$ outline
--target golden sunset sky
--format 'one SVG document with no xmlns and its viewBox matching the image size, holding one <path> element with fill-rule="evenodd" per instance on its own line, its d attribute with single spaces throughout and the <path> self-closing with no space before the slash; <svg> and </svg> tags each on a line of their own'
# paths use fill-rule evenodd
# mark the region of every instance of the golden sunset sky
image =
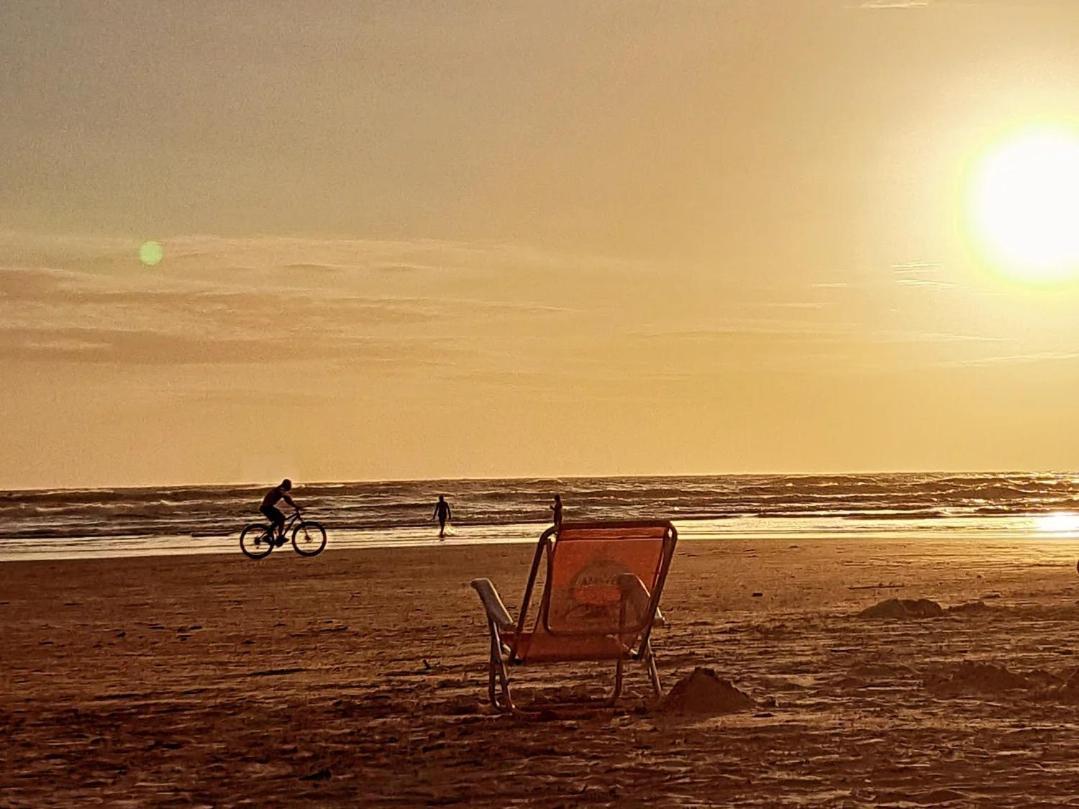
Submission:
<svg viewBox="0 0 1079 809">
<path fill-rule="evenodd" d="M 0 5 L 0 487 L 30 487 L 246 481 L 610 474 L 1075 468 L 1079 442 L 1079 291 L 1066 272 L 1047 283 L 1010 270 L 970 222 L 986 160 L 1027 131 L 1074 132 L 1079 115 L 1079 2 L 1030 0 L 460 3 L 8 2 Z M 140 262 L 139 246 L 158 241 L 165 256 L 153 267 Z"/>
</svg>

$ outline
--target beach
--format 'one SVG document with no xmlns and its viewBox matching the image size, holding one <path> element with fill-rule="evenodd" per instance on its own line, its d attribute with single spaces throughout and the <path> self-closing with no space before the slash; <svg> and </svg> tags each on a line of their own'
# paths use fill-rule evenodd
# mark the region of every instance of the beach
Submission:
<svg viewBox="0 0 1079 809">
<path fill-rule="evenodd" d="M 0 377 L 0 809 L 571 807 L 794 809 L 1079 808 L 1079 31 L 1079 0 L 716 0 L 709 2 L 121 2 L 2 0 L 0 17 Z"/>
<path fill-rule="evenodd" d="M 256 563 L 238 554 L 18 561 L 0 564 L 0 728 L 0 806 L 568 806 L 582 803 L 630 806 L 1079 806 L 1079 678 L 1073 679 L 1079 635 L 1079 541 L 1072 539 L 999 540 L 849 539 L 682 541 L 661 604 L 670 624 L 653 635 L 661 677 L 668 688 L 697 667 L 708 667 L 753 698 L 752 708 L 719 716 L 672 714 L 648 705 L 647 679 L 639 665 L 628 668 L 626 697 L 616 709 L 521 719 L 495 714 L 486 703 L 487 627 L 469 579 L 489 576 L 515 615 L 533 549 L 522 544 L 330 550 L 310 561 L 285 552 Z M 604 665 L 514 670 L 523 699 L 532 684 L 584 687 L 607 683 Z M 858 613 L 890 598 L 934 600 L 943 610 L 936 617 L 877 619 Z"/>
</svg>

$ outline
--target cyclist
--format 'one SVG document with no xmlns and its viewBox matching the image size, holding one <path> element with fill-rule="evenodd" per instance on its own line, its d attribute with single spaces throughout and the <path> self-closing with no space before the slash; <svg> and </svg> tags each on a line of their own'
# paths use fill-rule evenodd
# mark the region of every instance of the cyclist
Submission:
<svg viewBox="0 0 1079 809">
<path fill-rule="evenodd" d="M 271 538 L 276 534 L 276 545 L 281 546 L 285 543 L 284 529 L 286 517 L 275 505 L 282 499 L 298 512 L 299 508 L 288 494 L 292 487 L 291 479 L 284 479 L 279 485 L 272 488 L 265 494 L 260 507 L 260 512 L 270 520 L 272 524 Z"/>
</svg>

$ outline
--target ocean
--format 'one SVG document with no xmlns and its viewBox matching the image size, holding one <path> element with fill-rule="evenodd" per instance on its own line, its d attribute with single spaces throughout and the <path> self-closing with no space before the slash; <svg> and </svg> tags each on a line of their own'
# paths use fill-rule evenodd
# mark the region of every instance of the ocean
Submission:
<svg viewBox="0 0 1079 809">
<path fill-rule="evenodd" d="M 722 539 L 867 536 L 909 538 L 941 536 L 978 538 L 1079 537 L 1079 473 L 1004 473 L 948 474 L 897 473 L 833 475 L 748 475 L 408 481 L 298 484 L 292 493 L 307 517 L 324 523 L 329 535 L 328 548 L 438 544 L 436 525 L 431 519 L 437 495 L 445 494 L 453 509 L 451 543 L 533 542 L 550 520 L 549 504 L 554 493 L 562 494 L 566 520 L 661 517 L 674 520 L 682 539 Z M 0 491 L 0 560 L 240 551 L 237 538 L 244 523 L 261 519 L 257 508 L 267 484 L 137 488 Z"/>
</svg>

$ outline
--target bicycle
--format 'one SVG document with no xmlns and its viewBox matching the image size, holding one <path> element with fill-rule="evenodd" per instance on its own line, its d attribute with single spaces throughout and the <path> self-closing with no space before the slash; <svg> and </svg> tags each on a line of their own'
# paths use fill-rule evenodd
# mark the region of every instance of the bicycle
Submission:
<svg viewBox="0 0 1079 809">
<path fill-rule="evenodd" d="M 326 531 L 320 523 L 313 521 L 306 521 L 302 519 L 300 512 L 297 508 L 286 521 L 280 539 L 275 541 L 273 525 L 264 523 L 250 523 L 243 528 L 240 537 L 240 548 L 245 555 L 253 559 L 262 559 L 269 555 L 274 548 L 284 545 L 286 536 L 291 532 L 291 542 L 296 553 L 305 557 L 317 556 L 326 546 Z"/>
</svg>

